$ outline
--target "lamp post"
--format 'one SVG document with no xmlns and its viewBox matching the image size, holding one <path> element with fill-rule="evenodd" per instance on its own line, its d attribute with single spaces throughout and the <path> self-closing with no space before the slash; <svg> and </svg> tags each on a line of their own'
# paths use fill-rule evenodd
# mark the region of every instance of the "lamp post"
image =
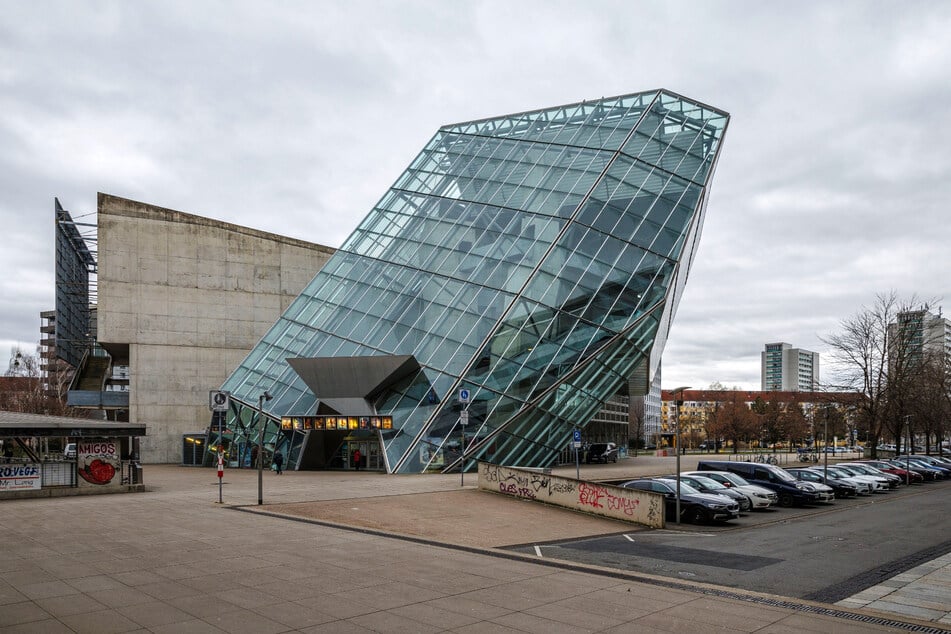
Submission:
<svg viewBox="0 0 951 634">
<path fill-rule="evenodd" d="M 263 402 L 272 400 L 272 396 L 266 390 L 258 397 L 258 408 L 259 424 L 260 424 L 257 456 L 258 462 L 258 505 L 263 505 L 263 449 L 264 429 L 266 421 L 263 411 Z"/>
<path fill-rule="evenodd" d="M 904 415 L 904 422 L 908 432 L 908 446 L 906 446 L 906 486 L 910 484 L 910 458 L 912 442 L 910 437 L 912 437 L 910 423 L 911 415 Z"/>
<path fill-rule="evenodd" d="M 824 457 L 823 478 L 824 482 L 828 482 L 828 459 L 829 455 L 828 448 L 828 430 L 829 406 L 827 405 L 823 408 L 824 418 Z"/>
<path fill-rule="evenodd" d="M 675 506 L 676 520 L 677 525 L 681 523 L 680 511 L 681 505 L 681 446 L 680 417 L 681 409 L 683 402 L 683 392 L 691 387 L 683 386 L 674 389 L 672 393 L 680 396 L 675 400 L 676 406 L 675 433 L 676 469 L 676 502 Z"/>
</svg>

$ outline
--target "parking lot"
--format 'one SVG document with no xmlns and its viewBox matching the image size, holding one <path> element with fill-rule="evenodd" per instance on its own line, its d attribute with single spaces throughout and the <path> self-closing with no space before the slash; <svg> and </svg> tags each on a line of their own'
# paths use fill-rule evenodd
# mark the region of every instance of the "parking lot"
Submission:
<svg viewBox="0 0 951 634">
<path fill-rule="evenodd" d="M 692 524 L 668 522 L 667 529 L 540 544 L 525 544 L 512 548 L 519 552 L 671 577 L 713 583 L 749 590 L 832 602 L 836 602 L 917 565 L 951 551 L 947 521 L 951 508 L 951 481 L 939 481 L 828 503 L 746 512 L 736 519 L 725 522 Z"/>
</svg>

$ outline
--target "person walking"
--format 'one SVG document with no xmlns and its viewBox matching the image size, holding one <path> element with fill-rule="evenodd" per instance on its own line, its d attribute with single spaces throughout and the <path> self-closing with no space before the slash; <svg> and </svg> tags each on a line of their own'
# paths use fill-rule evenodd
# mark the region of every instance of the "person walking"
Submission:
<svg viewBox="0 0 951 634">
<path fill-rule="evenodd" d="M 276 469 L 277 475 L 281 475 L 283 471 L 283 467 L 284 457 L 280 451 L 276 451 L 274 455 L 274 462 Z"/>
<path fill-rule="evenodd" d="M 353 454 L 353 462 L 356 470 L 360 470 L 362 456 L 360 450 L 356 449 Z"/>
</svg>

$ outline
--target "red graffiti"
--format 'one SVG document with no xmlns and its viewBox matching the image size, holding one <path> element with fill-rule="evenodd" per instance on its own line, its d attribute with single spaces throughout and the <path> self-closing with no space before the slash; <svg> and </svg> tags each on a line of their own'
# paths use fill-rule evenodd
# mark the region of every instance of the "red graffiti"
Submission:
<svg viewBox="0 0 951 634">
<path fill-rule="evenodd" d="M 584 505 L 589 505 L 596 508 L 602 508 L 601 499 L 606 496 L 607 492 L 603 487 L 597 486 L 592 486 L 586 483 L 581 483 L 579 486 L 579 504 Z"/>
</svg>

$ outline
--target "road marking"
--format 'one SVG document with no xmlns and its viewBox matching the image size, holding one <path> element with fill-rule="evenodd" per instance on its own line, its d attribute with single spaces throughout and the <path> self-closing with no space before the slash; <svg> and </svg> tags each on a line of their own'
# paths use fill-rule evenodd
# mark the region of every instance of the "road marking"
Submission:
<svg viewBox="0 0 951 634">
<path fill-rule="evenodd" d="M 635 541 L 630 535 L 626 534 L 622 535 L 628 540 L 631 542 L 633 542 Z"/>
<path fill-rule="evenodd" d="M 540 546 L 536 545 L 535 544 L 534 549 L 537 557 L 543 557 Z"/>
</svg>

